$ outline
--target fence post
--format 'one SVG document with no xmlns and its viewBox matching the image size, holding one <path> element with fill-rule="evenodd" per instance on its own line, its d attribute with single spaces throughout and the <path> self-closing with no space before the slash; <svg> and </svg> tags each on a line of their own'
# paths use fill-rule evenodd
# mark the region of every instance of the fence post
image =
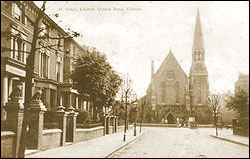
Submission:
<svg viewBox="0 0 250 159">
<path fill-rule="evenodd" d="M 43 127 L 44 119 L 44 114 L 47 110 L 45 106 L 40 99 L 36 101 L 32 102 L 30 105 L 29 113 L 30 117 L 28 137 L 28 148 L 33 149 L 35 149 L 40 150 L 42 146 Z"/>
<path fill-rule="evenodd" d="M 61 146 L 64 146 L 66 141 L 66 128 L 67 120 L 66 120 L 69 113 L 64 111 L 65 107 L 61 106 L 58 106 L 57 109 L 56 113 L 55 111 L 55 116 L 56 120 L 58 123 L 59 130 L 60 129 L 62 130 L 61 139 Z"/>
<path fill-rule="evenodd" d="M 75 108 L 71 107 L 67 109 L 69 110 L 68 114 L 69 113 L 67 120 L 68 120 L 67 122 L 68 126 L 67 124 L 66 135 L 66 142 L 75 142 L 75 138 L 76 126 L 76 118 L 79 113 L 78 112 L 74 112 L 74 109 Z"/>
<path fill-rule="evenodd" d="M 6 126 L 8 130 L 12 131 L 16 134 L 14 146 L 14 150 L 13 157 L 15 157 L 16 158 L 18 154 L 19 145 L 21 134 L 24 111 L 24 107 L 23 104 L 21 100 L 21 98 L 17 98 L 13 100 L 9 100 L 8 103 L 6 103 L 5 109 L 7 113 Z"/>
</svg>

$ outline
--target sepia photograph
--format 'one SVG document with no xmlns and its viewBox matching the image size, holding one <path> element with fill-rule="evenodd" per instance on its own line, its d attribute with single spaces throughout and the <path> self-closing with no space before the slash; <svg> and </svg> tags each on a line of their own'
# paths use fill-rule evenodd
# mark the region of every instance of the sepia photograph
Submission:
<svg viewBox="0 0 250 159">
<path fill-rule="evenodd" d="M 249 1 L 1 1 L 1 158 L 249 158 Z"/>
</svg>

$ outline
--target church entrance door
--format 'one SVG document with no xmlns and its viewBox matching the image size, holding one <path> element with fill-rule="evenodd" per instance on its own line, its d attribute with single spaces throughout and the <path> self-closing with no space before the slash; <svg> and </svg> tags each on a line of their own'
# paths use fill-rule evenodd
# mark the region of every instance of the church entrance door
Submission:
<svg viewBox="0 0 250 159">
<path fill-rule="evenodd" d="M 172 113 L 169 113 L 166 118 L 168 122 L 168 124 L 174 124 L 175 122 L 174 117 Z"/>
</svg>

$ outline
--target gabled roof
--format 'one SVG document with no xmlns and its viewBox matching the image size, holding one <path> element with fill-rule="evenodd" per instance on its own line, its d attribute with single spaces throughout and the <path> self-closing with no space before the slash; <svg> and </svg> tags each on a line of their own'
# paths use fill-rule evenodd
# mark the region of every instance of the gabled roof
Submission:
<svg viewBox="0 0 250 159">
<path fill-rule="evenodd" d="M 187 78 L 187 75 L 186 74 L 177 60 L 171 50 L 170 50 L 168 54 L 158 69 L 154 75 L 154 77 L 158 74 L 159 74 L 161 69 L 163 68 L 165 63 L 167 63 L 167 61 L 168 61 L 172 58 L 174 61 L 174 63 L 175 61 L 181 70 L 185 75 Z"/>
</svg>

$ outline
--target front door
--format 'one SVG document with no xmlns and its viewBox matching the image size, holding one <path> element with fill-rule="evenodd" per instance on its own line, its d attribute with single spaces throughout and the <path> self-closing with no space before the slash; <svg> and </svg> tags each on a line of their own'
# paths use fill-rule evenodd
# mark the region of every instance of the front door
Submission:
<svg viewBox="0 0 250 159">
<path fill-rule="evenodd" d="M 176 123 L 174 117 L 172 113 L 169 113 L 166 119 L 167 119 L 168 123 L 168 124 L 172 124 Z"/>
</svg>

